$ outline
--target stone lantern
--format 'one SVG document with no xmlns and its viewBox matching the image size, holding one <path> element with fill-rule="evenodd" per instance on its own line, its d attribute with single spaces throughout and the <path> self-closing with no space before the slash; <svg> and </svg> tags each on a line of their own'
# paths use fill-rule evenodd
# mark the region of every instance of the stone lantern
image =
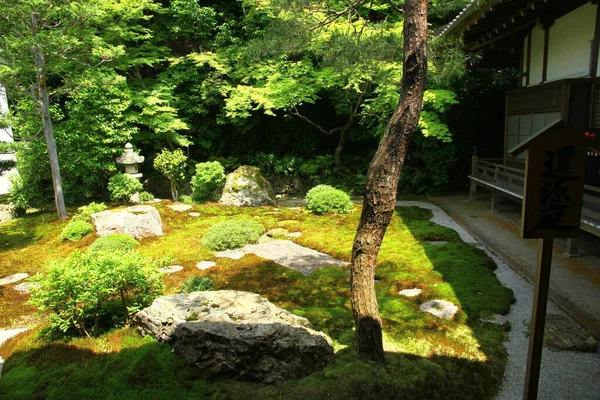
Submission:
<svg viewBox="0 0 600 400">
<path fill-rule="evenodd" d="M 126 143 L 125 148 L 125 152 L 119 157 L 115 159 L 118 164 L 123 164 L 125 168 L 125 173 L 139 180 L 143 174 L 138 172 L 138 165 L 144 161 L 145 157 L 139 155 L 133 151 L 133 147 L 131 143 Z"/>
</svg>

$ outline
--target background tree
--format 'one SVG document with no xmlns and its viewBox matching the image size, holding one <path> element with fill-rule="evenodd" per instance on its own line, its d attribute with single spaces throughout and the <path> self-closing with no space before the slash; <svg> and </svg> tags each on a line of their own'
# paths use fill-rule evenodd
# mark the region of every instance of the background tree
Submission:
<svg viewBox="0 0 600 400">
<path fill-rule="evenodd" d="M 399 177 L 404 163 L 411 137 L 417 128 L 425 89 L 427 70 L 427 0 L 406 0 L 403 6 L 404 14 L 404 50 L 403 73 L 400 102 L 388 125 L 374 157 L 369 167 L 362 212 L 352 251 L 351 286 L 351 299 L 356 328 L 356 337 L 359 354 L 376 361 L 383 361 L 382 321 L 378 311 L 375 287 L 376 260 L 386 230 L 394 211 Z"/>
<path fill-rule="evenodd" d="M 185 174 L 187 159 L 187 157 L 180 148 L 172 151 L 164 148 L 156 157 L 153 164 L 155 168 L 169 179 L 170 183 L 172 200 L 177 202 L 178 194 L 177 185 L 185 179 Z"/>
</svg>

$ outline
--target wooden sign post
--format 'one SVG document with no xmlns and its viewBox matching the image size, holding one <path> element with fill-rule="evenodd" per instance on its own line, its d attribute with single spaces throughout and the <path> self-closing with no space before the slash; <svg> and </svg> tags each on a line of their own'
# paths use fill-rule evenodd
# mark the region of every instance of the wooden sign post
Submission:
<svg viewBox="0 0 600 400">
<path fill-rule="evenodd" d="M 587 148 L 583 132 L 578 133 L 562 120 L 558 120 L 540 130 L 527 140 L 509 151 L 513 157 L 526 150 L 525 183 L 522 214 L 522 238 L 537 238 L 542 240 L 538 243 L 538 255 L 535 287 L 530 328 L 530 337 L 524 395 L 524 400 L 536 400 L 538 387 L 550 277 L 553 243 L 554 238 L 574 238 L 578 237 L 583 198 L 586 152 Z"/>
</svg>

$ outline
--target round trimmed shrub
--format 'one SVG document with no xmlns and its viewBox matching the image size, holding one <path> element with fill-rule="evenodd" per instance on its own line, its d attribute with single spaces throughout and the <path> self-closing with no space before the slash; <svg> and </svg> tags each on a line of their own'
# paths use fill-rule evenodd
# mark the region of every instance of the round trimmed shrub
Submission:
<svg viewBox="0 0 600 400">
<path fill-rule="evenodd" d="M 96 239 L 90 246 L 87 251 L 88 254 L 96 254 L 104 252 L 107 253 L 118 253 L 123 254 L 134 250 L 139 243 L 129 235 L 121 233 L 113 233 Z"/>
<path fill-rule="evenodd" d="M 318 185 L 308 191 L 306 197 L 307 207 L 311 212 L 316 214 L 335 213 L 342 214 L 349 213 L 353 208 L 349 195 L 342 191 L 328 185 Z"/>
<path fill-rule="evenodd" d="M 82 220 L 76 219 L 70 221 L 61 233 L 61 240 L 68 240 L 72 242 L 78 241 L 88 234 L 94 231 L 93 226 L 89 222 Z"/>
<path fill-rule="evenodd" d="M 92 214 L 101 212 L 107 209 L 107 206 L 103 203 L 98 203 L 92 202 L 87 205 L 78 208 L 79 213 L 74 216 L 73 219 L 77 219 L 87 221 L 91 221 L 91 216 Z"/>
<path fill-rule="evenodd" d="M 213 162 L 208 162 L 196 164 L 196 173 L 192 178 L 191 183 L 193 200 L 197 202 L 218 201 L 220 196 L 219 190 L 224 186 L 225 180 L 225 171 L 222 165 L 217 161 L 211 161 Z"/>
<path fill-rule="evenodd" d="M 120 201 L 126 203 L 130 201 L 131 196 L 143 189 L 143 186 L 141 182 L 127 174 L 120 173 L 115 175 L 109 179 L 108 188 L 110 194 L 111 200 L 116 201 Z"/>
<path fill-rule="evenodd" d="M 185 294 L 198 291 L 209 291 L 213 290 L 214 286 L 214 280 L 208 277 L 192 277 L 184 282 L 181 287 L 181 292 Z"/>
<path fill-rule="evenodd" d="M 154 200 L 154 195 L 146 191 L 143 191 L 139 193 L 139 201 L 143 203 L 145 203 L 150 202 Z"/>
<path fill-rule="evenodd" d="M 256 243 L 261 235 L 265 230 L 263 226 L 257 222 L 252 220 L 229 220 L 211 226 L 201 240 L 202 244 L 208 248 L 215 251 L 219 251 L 238 248 L 250 243 Z"/>
</svg>

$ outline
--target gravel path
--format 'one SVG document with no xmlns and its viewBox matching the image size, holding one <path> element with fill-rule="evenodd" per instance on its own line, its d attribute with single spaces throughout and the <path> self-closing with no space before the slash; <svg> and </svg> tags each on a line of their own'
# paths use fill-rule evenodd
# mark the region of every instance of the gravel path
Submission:
<svg viewBox="0 0 600 400">
<path fill-rule="evenodd" d="M 503 285 L 512 289 L 516 300 L 507 316 L 512 326 L 508 341 L 504 343 L 509 356 L 502 386 L 495 400 L 511 400 L 522 399 L 523 393 L 528 347 L 528 340 L 527 329 L 524 322 L 530 319 L 533 294 L 533 286 L 526 280 L 488 250 L 477 242 L 474 238 L 437 206 L 429 203 L 413 201 L 398 201 L 396 206 L 415 206 L 432 210 L 434 215 L 432 222 L 454 229 L 465 242 L 477 246 L 486 252 L 498 265 L 496 272 L 498 278 Z M 538 399 L 551 400 L 600 400 L 600 353 L 556 352 L 544 348 L 543 352 L 538 394 Z M 562 310 L 549 300 L 547 312 L 565 315 Z"/>
</svg>

